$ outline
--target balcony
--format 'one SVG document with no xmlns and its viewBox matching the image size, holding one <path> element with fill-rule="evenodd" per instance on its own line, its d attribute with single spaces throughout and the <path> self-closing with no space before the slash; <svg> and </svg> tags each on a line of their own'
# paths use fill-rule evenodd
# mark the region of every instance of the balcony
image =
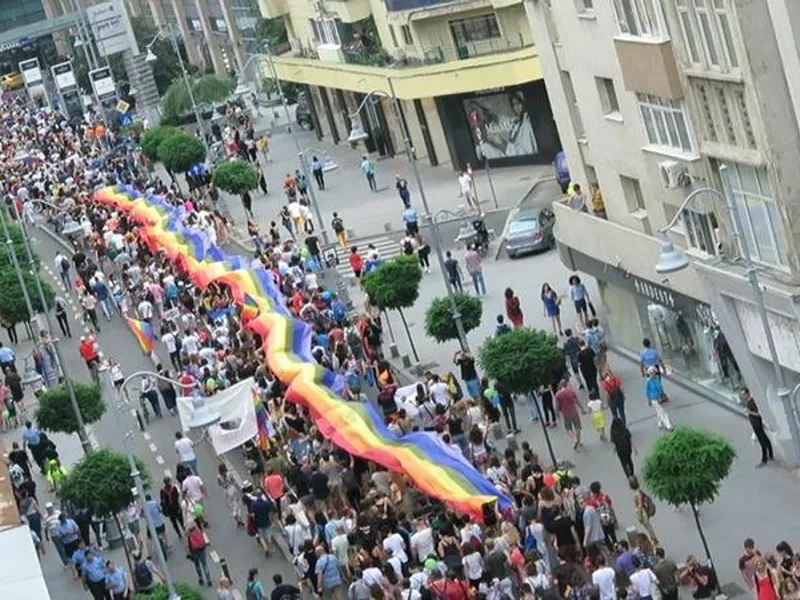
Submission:
<svg viewBox="0 0 800 600">
<path fill-rule="evenodd" d="M 526 46 L 521 34 L 518 39 L 511 39 L 495 38 L 472 42 L 466 42 L 457 45 L 435 46 L 423 50 L 424 64 L 436 64 L 467 59 L 485 55 L 518 50 Z"/>
<path fill-rule="evenodd" d="M 289 13 L 288 0 L 258 0 L 258 6 L 262 17 L 266 19 L 272 19 L 279 18 Z"/>
<path fill-rule="evenodd" d="M 370 17 L 372 13 L 371 6 L 369 0 L 325 0 L 325 10 L 334 15 L 344 23 L 354 23 Z"/>
<path fill-rule="evenodd" d="M 392 12 L 396 12 L 414 9 L 424 8 L 446 3 L 453 2 L 453 0 L 385 0 L 387 11 Z"/>
</svg>

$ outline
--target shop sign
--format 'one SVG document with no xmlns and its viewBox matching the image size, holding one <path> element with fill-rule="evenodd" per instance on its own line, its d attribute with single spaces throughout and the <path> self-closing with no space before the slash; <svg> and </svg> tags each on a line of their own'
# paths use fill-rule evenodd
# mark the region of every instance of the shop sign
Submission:
<svg viewBox="0 0 800 600">
<path fill-rule="evenodd" d="M 718 328 L 720 325 L 713 308 L 709 305 L 700 303 L 696 307 L 696 316 L 701 325 L 706 328 Z"/>
<path fill-rule="evenodd" d="M 671 290 L 646 280 L 644 280 L 633 276 L 633 287 L 636 293 L 640 295 L 669 308 L 674 309 L 676 305 L 675 298 Z"/>
</svg>

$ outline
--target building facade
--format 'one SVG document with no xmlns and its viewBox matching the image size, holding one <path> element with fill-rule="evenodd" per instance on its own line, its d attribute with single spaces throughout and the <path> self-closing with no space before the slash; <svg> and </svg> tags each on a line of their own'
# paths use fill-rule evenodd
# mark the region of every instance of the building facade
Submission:
<svg viewBox="0 0 800 600">
<path fill-rule="evenodd" d="M 353 125 L 351 117 L 363 103 L 359 118 L 369 137 L 365 140 L 366 150 L 386 156 L 403 152 L 403 136 L 389 96 L 394 93 L 399 101 L 399 118 L 406 124 L 416 156 L 432 165 L 446 165 L 458 169 L 469 163 L 478 168 L 487 160 L 494 166 L 551 162 L 560 146 L 534 43 L 521 0 L 259 0 L 263 17 L 285 19 L 291 50 L 274 58 L 276 72 L 282 80 L 307 86 L 316 132 L 336 143 L 346 141 Z"/>
<path fill-rule="evenodd" d="M 526 7 L 572 178 L 588 191 L 589 184 L 598 184 L 604 196 L 608 220 L 557 205 L 557 235 L 562 261 L 571 268 L 597 277 L 610 335 L 617 346 L 638 353 L 646 336 L 660 349 L 676 377 L 697 385 L 712 399 L 738 404 L 738 387 L 746 383 L 760 401 L 785 452 L 790 448 L 789 414 L 777 400 L 774 372 L 752 290 L 738 259 L 739 249 L 718 196 L 701 192 L 682 214 L 668 238 L 690 256 L 689 268 L 663 276 L 654 271 L 660 252 L 660 230 L 671 221 L 690 192 L 709 187 L 722 190 L 719 165 L 728 166 L 730 193 L 742 217 L 742 231 L 760 277 L 780 361 L 790 383 L 800 378 L 800 315 L 798 279 L 800 238 L 800 204 L 794 194 L 800 183 L 798 44 L 800 6 L 788 0 L 527 0 Z"/>
</svg>

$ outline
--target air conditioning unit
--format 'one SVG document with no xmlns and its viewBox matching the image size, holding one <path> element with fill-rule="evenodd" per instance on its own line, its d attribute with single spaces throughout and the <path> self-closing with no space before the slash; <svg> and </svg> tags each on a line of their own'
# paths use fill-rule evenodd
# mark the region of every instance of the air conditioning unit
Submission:
<svg viewBox="0 0 800 600">
<path fill-rule="evenodd" d="M 687 186 L 691 184 L 691 177 L 686 168 L 682 163 L 675 161 L 665 161 L 658 164 L 663 186 L 667 189 L 675 189 Z"/>
<path fill-rule="evenodd" d="M 311 8 L 314 13 L 321 13 L 323 10 L 323 4 L 322 0 L 310 0 Z"/>
</svg>

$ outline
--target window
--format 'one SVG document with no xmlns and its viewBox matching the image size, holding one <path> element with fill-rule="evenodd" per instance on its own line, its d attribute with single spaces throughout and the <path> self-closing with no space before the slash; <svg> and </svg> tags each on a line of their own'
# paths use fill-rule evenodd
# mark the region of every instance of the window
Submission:
<svg viewBox="0 0 800 600">
<path fill-rule="evenodd" d="M 620 111 L 613 80 L 609 78 L 597 77 L 595 78 L 602 109 L 604 115 L 619 115 Z"/>
<path fill-rule="evenodd" d="M 388 27 L 391 37 L 392 43 L 394 47 L 398 47 L 398 43 L 396 35 L 395 28 L 393 25 L 389 25 Z"/>
<path fill-rule="evenodd" d="M 413 45 L 414 41 L 413 40 L 411 29 L 408 25 L 401 25 L 401 31 L 404 43 L 407 45 Z"/>
<path fill-rule="evenodd" d="M 594 0 L 577 0 L 578 12 L 582 14 L 593 13 L 595 12 L 594 5 Z"/>
<path fill-rule="evenodd" d="M 700 65 L 709 69 L 726 71 L 740 68 L 731 20 L 731 0 L 673 0 L 677 11 L 685 53 L 690 63 Z"/>
<path fill-rule="evenodd" d="M 743 164 L 731 163 L 727 169 L 730 187 L 736 207 L 741 218 L 744 237 L 754 260 L 767 264 L 778 265 L 786 265 L 785 240 L 782 221 L 773 194 L 766 167 L 755 167 Z"/>
<path fill-rule="evenodd" d="M 320 44 L 341 45 L 337 24 L 335 20 L 331 18 L 325 18 L 323 19 L 312 19 L 312 28 L 316 37 Z"/>
<path fill-rule="evenodd" d="M 620 182 L 629 212 L 633 213 L 637 211 L 646 209 L 640 184 L 638 179 L 620 175 Z"/>
<path fill-rule="evenodd" d="M 716 216 L 713 212 L 706 214 L 700 213 L 690 209 L 685 209 L 683 213 L 683 221 L 689 246 L 711 255 L 717 255 L 719 247 L 718 226 Z"/>
<path fill-rule="evenodd" d="M 490 13 L 485 15 L 464 19 L 456 20 L 450 22 L 450 28 L 457 45 L 501 37 L 501 35 L 495 13 Z"/>
<path fill-rule="evenodd" d="M 664 21 L 662 9 L 661 0 L 613 0 L 614 8 L 619 30 L 623 34 L 639 37 L 660 38 L 666 38 L 668 35 Z"/>
<path fill-rule="evenodd" d="M 701 110 L 702 132 L 705 140 L 745 149 L 757 149 L 758 145 L 750 116 L 743 85 L 734 83 L 722 82 L 710 82 L 705 80 L 691 78 L 690 82 L 697 102 Z"/>
<path fill-rule="evenodd" d="M 681 101 L 663 99 L 656 96 L 644 94 L 637 94 L 642 121 L 645 129 L 649 144 L 678 150 L 686 152 L 694 152 L 691 129 Z"/>
<path fill-rule="evenodd" d="M 585 131 L 572 81 L 568 71 L 561 71 L 562 84 L 567 102 L 570 108 L 570 115 L 572 120 L 576 135 L 580 139 L 585 138 Z"/>
</svg>

